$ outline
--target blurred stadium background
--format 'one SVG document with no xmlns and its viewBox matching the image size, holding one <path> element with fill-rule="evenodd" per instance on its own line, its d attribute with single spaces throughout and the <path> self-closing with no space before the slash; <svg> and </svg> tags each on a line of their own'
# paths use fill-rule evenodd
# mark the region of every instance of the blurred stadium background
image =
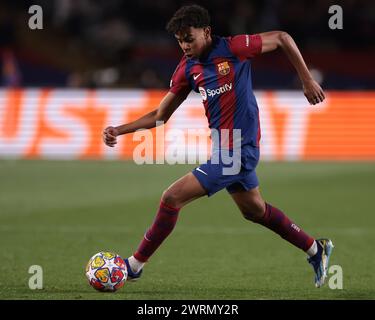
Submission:
<svg viewBox="0 0 375 320">
<path fill-rule="evenodd" d="M 0 267 L 0 299 L 84 299 L 88 298 L 167 299 L 268 299 L 374 298 L 374 277 L 371 271 L 375 256 L 368 244 L 374 241 L 374 216 L 370 200 L 373 196 L 375 173 L 375 2 L 370 0 L 318 1 L 276 0 L 196 1 L 210 10 L 214 34 L 225 35 L 283 30 L 293 36 L 315 78 L 326 92 L 327 100 L 319 106 L 309 106 L 303 95 L 299 81 L 291 65 L 280 51 L 253 59 L 253 84 L 260 109 L 262 132 L 261 160 L 258 173 L 265 198 L 284 209 L 298 223 L 314 235 L 331 236 L 338 245 L 332 260 L 344 268 L 344 290 L 313 289 L 311 268 L 300 261 L 300 255 L 267 231 L 245 224 L 225 193 L 216 194 L 215 200 L 202 199 L 187 207 L 176 231 L 157 254 L 147 270 L 148 278 L 114 296 L 96 294 L 85 282 L 83 268 L 89 257 L 98 251 L 106 249 L 129 255 L 151 221 L 162 190 L 193 166 L 136 166 L 131 159 L 136 144 L 131 135 L 122 138 L 116 149 L 106 148 L 100 140 L 103 127 L 131 121 L 156 107 L 168 88 L 170 78 L 181 56 L 177 42 L 164 29 L 169 17 L 186 1 L 58 0 L 1 0 L 0 8 L 0 237 L 3 248 L 0 255 L 4 262 Z M 167 136 L 177 129 L 205 129 L 207 124 L 199 96 L 192 92 L 164 129 Z M 45 272 L 45 290 L 34 292 L 28 288 L 28 267 L 33 264 L 43 265 Z M 328 27 L 329 5 L 342 5 L 344 30 L 332 30 Z M 43 30 L 30 30 L 28 7 L 39 4 L 43 9 Z M 170 138 L 165 147 L 167 155 L 186 147 L 187 154 L 196 148 Z M 239 279 L 224 274 L 232 273 L 232 267 L 221 264 L 223 255 L 239 261 L 238 270 Z M 204 270 L 212 270 L 203 277 L 189 266 L 194 259 L 199 259 Z M 63 275 L 66 269 L 71 270 L 68 280 Z M 154 146 L 155 155 L 162 151 Z M 9 276 L 9 267 L 16 271 Z"/>
<path fill-rule="evenodd" d="M 164 29 L 166 23 L 177 8 L 186 1 L 163 0 L 159 1 L 142 0 L 133 2 L 117 0 L 100 1 L 90 0 L 75 1 L 71 0 L 2 0 L 0 6 L 0 26 L 2 55 L 4 61 L 16 60 L 15 72 L 9 74 L 3 69 L 3 84 L 31 87 L 45 87 L 96 88 L 111 87 L 124 88 L 165 89 L 168 85 L 171 73 L 180 59 L 180 51 L 173 37 L 167 34 Z M 325 89 L 344 90 L 373 90 L 375 81 L 372 68 L 374 49 L 374 4 L 372 0 L 342 1 L 319 0 L 315 1 L 252 0 L 225 1 L 200 1 L 199 3 L 210 8 L 214 33 L 222 35 L 260 32 L 270 30 L 284 30 L 290 33 L 301 48 L 311 69 L 315 70 Z M 254 61 L 254 87 L 261 89 L 294 89 L 300 87 L 293 70 L 280 53 L 275 53 Z M 44 28 L 41 32 L 27 29 L 28 7 L 35 4 L 42 5 L 44 16 Z M 328 28 L 328 7 L 334 4 L 342 5 L 344 13 L 344 30 L 332 30 Z"/>
</svg>

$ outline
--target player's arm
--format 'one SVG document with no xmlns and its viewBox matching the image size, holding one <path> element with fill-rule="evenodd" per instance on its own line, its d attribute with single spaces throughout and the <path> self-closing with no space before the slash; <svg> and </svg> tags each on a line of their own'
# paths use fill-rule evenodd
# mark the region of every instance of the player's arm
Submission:
<svg viewBox="0 0 375 320">
<path fill-rule="evenodd" d="M 260 33 L 262 44 L 261 53 L 265 53 L 281 48 L 295 68 L 298 74 L 303 86 L 304 93 L 308 101 L 312 104 L 316 104 L 323 101 L 325 98 L 324 92 L 318 83 L 313 79 L 311 74 L 308 69 L 302 56 L 295 42 L 291 36 L 287 33 L 282 31 L 272 31 L 270 32 Z"/>
<path fill-rule="evenodd" d="M 117 136 L 125 134 L 134 132 L 140 129 L 148 129 L 156 127 L 156 122 L 159 121 L 166 123 L 173 113 L 181 104 L 185 99 L 185 97 L 168 92 L 161 101 L 158 108 L 151 112 L 136 120 L 132 122 L 115 127 L 111 126 L 104 129 L 102 136 L 104 142 L 107 146 L 114 147 L 117 142 Z"/>
</svg>

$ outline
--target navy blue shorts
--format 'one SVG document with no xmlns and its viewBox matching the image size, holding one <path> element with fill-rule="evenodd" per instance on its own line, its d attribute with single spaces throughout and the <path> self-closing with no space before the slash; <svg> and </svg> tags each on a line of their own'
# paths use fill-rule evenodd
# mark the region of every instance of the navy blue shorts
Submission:
<svg viewBox="0 0 375 320">
<path fill-rule="evenodd" d="M 214 151 L 210 159 L 205 163 L 194 169 L 192 172 L 206 191 L 208 196 L 210 196 L 224 188 L 226 188 L 229 193 L 233 193 L 239 191 L 247 191 L 256 187 L 259 185 L 258 179 L 256 175 L 255 169 L 259 161 L 259 148 L 247 146 L 241 148 L 241 153 L 238 157 L 234 157 L 233 161 L 237 161 L 238 165 L 235 171 L 236 166 L 231 163 L 228 164 L 228 159 L 223 160 L 221 156 L 218 156 L 219 150 Z M 234 156 L 231 152 L 229 155 Z"/>
</svg>

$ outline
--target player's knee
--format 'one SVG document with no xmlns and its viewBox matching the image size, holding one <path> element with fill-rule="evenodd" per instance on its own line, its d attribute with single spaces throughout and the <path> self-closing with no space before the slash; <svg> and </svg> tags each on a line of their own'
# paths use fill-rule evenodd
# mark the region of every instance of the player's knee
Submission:
<svg viewBox="0 0 375 320">
<path fill-rule="evenodd" d="M 161 198 L 161 201 L 167 205 L 172 207 L 179 208 L 180 206 L 179 197 L 178 199 L 178 194 L 174 191 L 170 189 L 168 189 L 164 191 Z"/>
</svg>

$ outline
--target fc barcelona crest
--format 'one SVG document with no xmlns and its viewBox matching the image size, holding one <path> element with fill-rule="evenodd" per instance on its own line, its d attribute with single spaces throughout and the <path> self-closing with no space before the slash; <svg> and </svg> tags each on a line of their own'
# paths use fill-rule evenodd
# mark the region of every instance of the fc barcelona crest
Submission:
<svg viewBox="0 0 375 320">
<path fill-rule="evenodd" d="M 224 75 L 225 75 L 229 74 L 230 70 L 230 67 L 228 62 L 227 61 L 223 61 L 225 62 L 222 62 L 218 64 L 217 65 L 218 70 L 219 74 Z"/>
</svg>

